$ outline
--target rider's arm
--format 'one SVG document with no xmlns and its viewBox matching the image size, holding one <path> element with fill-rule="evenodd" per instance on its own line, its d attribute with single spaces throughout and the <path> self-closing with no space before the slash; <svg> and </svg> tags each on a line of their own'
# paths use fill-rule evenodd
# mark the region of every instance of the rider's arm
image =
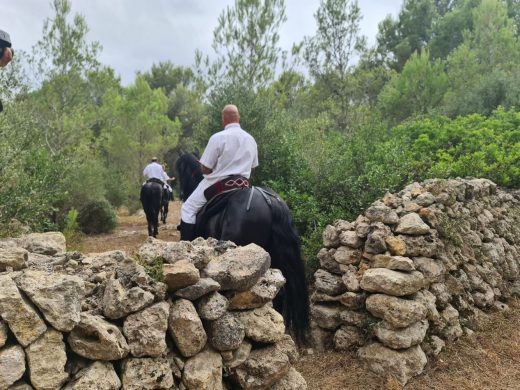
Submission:
<svg viewBox="0 0 520 390">
<path fill-rule="evenodd" d="M 202 173 L 206 175 L 212 173 L 213 169 L 216 167 L 217 163 L 220 153 L 220 137 L 214 133 L 210 138 L 202 156 L 199 161 L 201 166 Z"/>
<path fill-rule="evenodd" d="M 214 171 L 213 170 L 209 168 L 202 164 L 200 164 L 201 166 L 202 173 L 205 175 L 210 174 Z"/>
</svg>

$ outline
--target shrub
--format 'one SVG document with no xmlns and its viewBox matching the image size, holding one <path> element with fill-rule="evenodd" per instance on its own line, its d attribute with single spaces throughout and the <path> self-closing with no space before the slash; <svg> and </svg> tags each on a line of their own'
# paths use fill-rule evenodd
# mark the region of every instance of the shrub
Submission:
<svg viewBox="0 0 520 390">
<path fill-rule="evenodd" d="M 79 211 L 78 218 L 78 222 L 82 231 L 88 234 L 95 234 L 109 232 L 115 228 L 117 222 L 117 218 L 115 212 L 107 200 L 97 200 L 95 201 L 91 201 L 83 206 Z"/>
<path fill-rule="evenodd" d="M 78 251 L 82 249 L 81 244 L 81 233 L 79 227 L 78 220 L 78 211 L 73 208 L 69 210 L 65 219 L 65 225 L 63 231 L 64 237 L 65 235 L 68 250 L 78 250 Z"/>
</svg>

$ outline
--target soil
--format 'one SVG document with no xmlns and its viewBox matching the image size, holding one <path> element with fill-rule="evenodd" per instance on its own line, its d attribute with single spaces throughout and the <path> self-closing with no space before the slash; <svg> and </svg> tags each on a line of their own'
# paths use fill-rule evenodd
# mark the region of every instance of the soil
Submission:
<svg viewBox="0 0 520 390">
<path fill-rule="evenodd" d="M 513 299 L 508 302 L 510 311 L 491 313 L 482 328 L 471 336 L 464 336 L 458 341 L 447 346 L 438 358 L 430 360 L 423 373 L 409 382 L 405 389 L 416 390 L 520 390 L 520 299 Z M 309 390 L 392 390 L 403 389 L 400 385 L 390 378 L 382 378 L 365 369 L 356 358 L 355 353 L 316 352 L 302 356 L 296 367 L 307 381 Z M 132 255 L 147 238 L 146 218 L 142 212 L 135 215 L 120 214 L 117 227 L 113 233 L 84 237 L 80 246 L 83 253 L 90 253 L 121 249 Z M 169 241 L 179 241 L 179 233 L 176 228 L 180 218 L 180 202 L 172 202 L 166 224 L 161 224 L 158 239 Z"/>
</svg>

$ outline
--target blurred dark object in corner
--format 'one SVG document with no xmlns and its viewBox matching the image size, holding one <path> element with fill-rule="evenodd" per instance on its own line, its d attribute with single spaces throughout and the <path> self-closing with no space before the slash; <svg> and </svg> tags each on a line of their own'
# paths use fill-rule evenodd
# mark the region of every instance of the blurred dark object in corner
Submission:
<svg viewBox="0 0 520 390">
<path fill-rule="evenodd" d="M 10 37 L 8 33 L 2 30 L 0 30 L 0 58 L 2 58 L 3 57 L 5 48 L 11 48 L 12 46 Z M 4 111 L 3 110 L 3 105 L 1 101 L 0 102 L 0 112 Z M 14 50 L 11 49 L 12 54 L 14 55 Z"/>
</svg>

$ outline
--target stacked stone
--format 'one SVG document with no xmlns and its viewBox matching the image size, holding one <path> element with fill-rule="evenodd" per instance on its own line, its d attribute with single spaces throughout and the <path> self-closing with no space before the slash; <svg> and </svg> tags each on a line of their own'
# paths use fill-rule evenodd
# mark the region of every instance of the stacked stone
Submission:
<svg viewBox="0 0 520 390">
<path fill-rule="evenodd" d="M 290 336 L 286 335 L 283 319 L 272 307 L 272 300 L 286 281 L 279 270 L 271 269 L 269 255 L 257 245 L 238 247 L 231 243 L 219 244 L 214 240 L 172 243 L 151 239 L 140 248 L 141 261 L 158 266 L 164 261 L 162 273 L 164 283 L 152 280 L 143 267 L 120 251 L 85 256 L 78 253 L 65 253 L 65 238 L 60 233 L 31 234 L 20 239 L 0 241 L 0 389 L 64 389 L 68 390 L 99 389 L 220 389 L 233 388 L 256 389 L 306 389 L 305 380 L 292 366 L 298 358 L 298 352 Z"/>
<path fill-rule="evenodd" d="M 312 333 L 316 347 L 323 349 L 333 346 L 338 351 L 357 349 L 359 355 L 372 370 L 384 375 L 392 375 L 404 384 L 413 376 L 422 372 L 429 356 L 436 356 L 445 344 L 477 329 L 479 321 L 485 316 L 485 309 L 507 310 L 507 305 L 502 301 L 514 294 L 520 294 L 519 264 L 520 242 L 520 202 L 518 196 L 500 190 L 492 181 L 481 179 L 455 179 L 451 180 L 429 180 L 421 184 L 415 183 L 396 194 L 388 194 L 381 200 L 377 201 L 353 222 L 339 221 L 327 227 L 323 233 L 323 247 L 318 254 L 320 268 L 315 274 L 315 290 L 311 297 Z"/>
</svg>

